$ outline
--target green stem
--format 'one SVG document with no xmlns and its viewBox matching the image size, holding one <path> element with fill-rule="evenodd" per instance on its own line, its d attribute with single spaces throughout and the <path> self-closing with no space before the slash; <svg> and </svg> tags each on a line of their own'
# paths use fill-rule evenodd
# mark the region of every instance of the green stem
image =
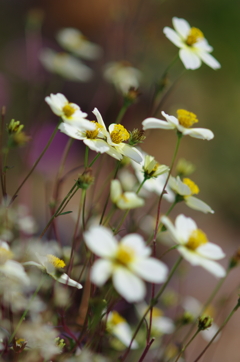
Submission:
<svg viewBox="0 0 240 362">
<path fill-rule="evenodd" d="M 86 198 L 86 191 L 84 188 L 82 191 L 82 227 L 84 231 L 85 229 L 85 214 Z"/>
<path fill-rule="evenodd" d="M 178 361 L 186 349 L 195 338 L 198 334 L 200 331 L 200 329 L 197 329 L 197 330 L 190 340 L 189 341 L 181 350 L 175 361 L 176 362 Z"/>
<path fill-rule="evenodd" d="M 90 164 L 87 166 L 90 168 L 100 156 L 102 154 L 98 153 L 94 158 Z"/>
<path fill-rule="evenodd" d="M 58 130 L 58 125 L 59 127 L 60 121 L 57 126 L 51 136 L 48 142 L 40 155 L 27 175 L 17 189 L 14 193 L 9 203 L 9 207 L 10 206 L 17 196 L 18 193 L 23 186 L 27 180 L 31 175 L 36 167 L 51 144 Z"/>
<path fill-rule="evenodd" d="M 131 103 L 129 103 L 129 102 L 125 100 L 123 105 L 119 112 L 115 122 L 117 124 L 121 123 L 122 119 Z"/>
<path fill-rule="evenodd" d="M 86 146 L 85 152 L 84 165 L 86 169 L 88 166 L 88 160 L 89 152 L 89 148 L 90 147 Z"/>
<path fill-rule="evenodd" d="M 26 309 L 25 310 L 20 319 L 14 331 L 9 339 L 9 344 L 11 343 L 16 334 L 18 330 L 25 318 L 30 308 L 32 302 L 38 293 L 43 283 L 43 277 L 42 277 L 40 282 L 38 286 L 33 294 L 30 299 Z"/>
<path fill-rule="evenodd" d="M 240 299 L 238 299 L 238 301 L 236 305 L 224 321 L 218 330 L 210 341 L 204 349 L 194 361 L 195 362 L 199 361 L 199 360 L 204 354 L 215 339 L 221 331 L 231 318 L 233 315 L 237 310 L 240 306 Z"/>
</svg>

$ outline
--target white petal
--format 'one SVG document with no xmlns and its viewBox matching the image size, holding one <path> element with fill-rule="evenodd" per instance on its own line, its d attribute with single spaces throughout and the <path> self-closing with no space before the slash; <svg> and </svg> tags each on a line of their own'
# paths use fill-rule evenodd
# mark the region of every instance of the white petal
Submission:
<svg viewBox="0 0 240 362">
<path fill-rule="evenodd" d="M 173 321 L 169 318 L 165 317 L 153 317 L 152 323 L 153 329 L 157 329 L 160 332 L 164 334 L 169 334 L 173 333 L 173 332 L 175 328 Z"/>
<path fill-rule="evenodd" d="M 158 260 L 154 258 L 146 258 L 141 260 L 141 259 L 136 261 L 132 263 L 131 267 L 134 272 L 140 276 L 140 277 L 149 282 L 157 283 L 161 283 L 165 281 L 167 277 L 168 269 L 166 265 Z"/>
<path fill-rule="evenodd" d="M 17 261 L 11 260 L 7 260 L 4 264 L 0 266 L 0 272 L 2 271 L 6 276 L 7 277 L 11 278 L 25 285 L 28 285 L 29 283 L 29 278 L 25 271 L 23 266 L 19 263 Z"/>
<path fill-rule="evenodd" d="M 177 231 L 172 223 L 168 217 L 164 216 L 160 219 L 160 220 L 170 233 L 172 237 L 177 244 L 180 242 L 179 239 L 179 237 Z"/>
<path fill-rule="evenodd" d="M 211 208 L 211 207 L 201 200 L 200 200 L 197 198 L 192 196 L 188 196 L 185 198 L 185 202 L 187 205 L 188 206 L 193 209 L 196 210 L 206 213 L 214 213 L 214 212 Z"/>
<path fill-rule="evenodd" d="M 82 289 L 82 285 L 79 283 L 70 278 L 69 277 L 65 272 L 64 274 L 63 274 L 58 278 L 56 280 L 61 283 L 66 285 L 76 287 L 78 289 Z"/>
<path fill-rule="evenodd" d="M 102 226 L 95 226 L 91 228 L 90 227 L 89 231 L 85 232 L 84 235 L 85 242 L 87 246 L 92 252 L 101 257 L 109 257 L 114 256 L 118 248 L 118 244 L 117 241 L 110 230 Z"/>
<path fill-rule="evenodd" d="M 209 140 L 213 139 L 214 135 L 212 131 L 208 129 L 202 128 L 197 128 L 187 129 L 185 128 L 182 133 L 185 135 L 188 135 L 194 138 L 204 139 L 205 140 Z"/>
<path fill-rule="evenodd" d="M 122 151 L 124 155 L 134 160 L 135 162 L 140 163 L 144 160 L 143 159 L 141 152 L 134 147 L 131 146 L 127 144 L 122 144 Z"/>
<path fill-rule="evenodd" d="M 104 127 L 105 130 L 106 128 L 106 127 L 102 117 L 98 109 L 97 110 L 96 106 L 92 112 L 96 117 L 97 118 L 97 122 Z"/>
<path fill-rule="evenodd" d="M 167 114 L 163 111 L 161 112 L 164 117 L 166 118 L 167 122 L 171 125 L 172 129 L 177 127 L 179 124 L 179 122 L 177 118 L 173 116 Z"/>
<path fill-rule="evenodd" d="M 183 42 L 180 36 L 172 29 L 168 27 L 164 27 L 163 32 L 170 41 L 175 45 L 180 48 L 183 46 Z"/>
<path fill-rule="evenodd" d="M 203 257 L 215 260 L 217 260 L 221 259 L 225 257 L 225 254 L 219 246 L 213 243 L 209 242 L 207 243 L 202 245 L 197 248 L 197 253 L 203 256 Z"/>
<path fill-rule="evenodd" d="M 168 122 L 154 118 L 151 117 L 146 119 L 142 122 L 143 128 L 143 130 L 152 129 L 164 129 L 168 130 L 173 129 L 176 127 L 173 125 L 168 123 Z"/>
<path fill-rule="evenodd" d="M 191 190 L 190 189 L 187 185 L 182 182 L 179 176 L 177 176 L 177 178 L 170 176 L 169 183 L 170 188 L 176 192 L 177 194 L 186 196 L 191 194 Z"/>
<path fill-rule="evenodd" d="M 124 323 L 119 323 L 115 325 L 112 329 L 112 333 L 126 346 L 129 346 L 130 343 L 132 338 L 132 333 L 130 328 L 128 324 L 123 322 Z M 138 347 L 138 345 L 136 341 L 134 340 L 131 347 L 134 349 Z"/>
<path fill-rule="evenodd" d="M 204 37 L 203 39 L 199 39 L 197 42 L 197 43 L 194 44 L 194 49 L 195 47 L 196 51 L 200 51 L 209 52 L 213 51 L 213 47 L 209 45 L 207 40 Z"/>
<path fill-rule="evenodd" d="M 181 214 L 176 218 L 176 222 L 175 223 L 178 234 L 182 241 L 186 241 L 187 242 L 190 235 L 193 231 L 197 229 L 197 226 L 194 220 L 185 216 Z"/>
<path fill-rule="evenodd" d="M 209 66 L 214 69 L 218 69 L 221 68 L 221 64 L 210 54 L 206 52 L 202 51 L 203 52 L 198 52 L 199 57 L 201 58 L 203 62 Z"/>
<path fill-rule="evenodd" d="M 136 256 L 146 257 L 150 255 L 151 255 L 151 248 L 146 246 L 146 244 L 144 240 L 141 235 L 137 234 L 129 234 L 122 238 L 120 244 L 123 245 L 127 246 L 134 250 Z"/>
<path fill-rule="evenodd" d="M 146 288 L 144 282 L 139 278 L 125 268 L 117 268 L 113 275 L 113 283 L 115 288 L 121 296 L 122 296 L 129 302 L 135 302 L 143 300 L 145 296 L 146 292 Z"/>
<path fill-rule="evenodd" d="M 98 139 L 84 139 L 84 141 L 83 142 L 92 150 L 96 152 L 103 153 L 108 152 L 110 147 L 108 145 L 104 140 Z"/>
<path fill-rule="evenodd" d="M 110 197 L 112 202 L 115 203 L 119 200 L 122 194 L 122 188 L 120 183 L 119 180 L 113 180 L 111 181 L 110 190 Z"/>
<path fill-rule="evenodd" d="M 138 196 L 133 192 L 125 192 L 122 196 L 117 202 L 117 207 L 121 209 L 131 209 L 139 207 L 142 207 L 144 204 L 144 200 Z"/>
<path fill-rule="evenodd" d="M 187 37 L 190 30 L 190 26 L 189 24 L 186 20 L 181 18 L 173 17 L 172 22 L 175 29 L 181 36 L 184 40 Z"/>
<path fill-rule="evenodd" d="M 75 139 L 83 140 L 84 138 L 84 137 L 80 131 L 75 127 L 63 122 L 59 125 L 58 129 L 61 131 L 61 132 L 66 134 L 68 136 Z"/>
<path fill-rule="evenodd" d="M 106 152 L 112 157 L 118 160 L 121 160 L 123 157 L 123 155 L 119 152 L 112 146 L 111 147 L 108 143 L 109 147 L 109 151 Z"/>
<path fill-rule="evenodd" d="M 186 69 L 193 69 L 191 70 L 198 69 L 201 65 L 201 60 L 199 57 L 193 50 L 185 48 L 186 49 L 181 49 L 179 52 L 180 59 L 181 59 Z"/>
<path fill-rule="evenodd" d="M 203 338 L 208 342 L 210 342 L 210 341 L 214 336 L 217 332 L 219 328 L 215 323 L 213 323 L 210 328 L 209 328 L 205 330 L 200 332 Z M 221 333 L 220 332 L 214 340 L 213 343 L 217 341 L 220 337 Z"/>
<path fill-rule="evenodd" d="M 113 267 L 112 262 L 102 259 L 96 260 L 92 267 L 91 272 L 91 281 L 95 284 L 99 286 L 102 286 L 110 277 L 112 273 L 113 269 Z"/>
<path fill-rule="evenodd" d="M 200 261 L 199 265 L 201 266 L 215 276 L 221 278 L 225 276 L 226 275 L 226 271 L 225 270 L 221 265 L 214 261 L 208 259 L 202 258 Z"/>
</svg>

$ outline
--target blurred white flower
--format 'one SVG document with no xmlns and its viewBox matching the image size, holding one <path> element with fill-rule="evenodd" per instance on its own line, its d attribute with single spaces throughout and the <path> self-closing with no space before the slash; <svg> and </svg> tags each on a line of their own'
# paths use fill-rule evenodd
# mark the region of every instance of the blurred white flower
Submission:
<svg viewBox="0 0 240 362">
<path fill-rule="evenodd" d="M 101 258 L 94 263 L 91 272 L 91 278 L 92 282 L 100 287 L 111 277 L 115 288 L 119 294 L 125 298 L 129 302 L 134 302 L 141 301 L 144 297 L 146 293 L 146 289 L 145 284 L 142 280 L 154 283 L 161 283 L 166 280 L 167 272 L 167 268 L 165 264 L 158 260 L 150 257 L 151 252 L 151 248 L 147 247 L 142 237 L 137 234 L 130 234 L 124 237 L 118 242 L 110 230 L 102 226 L 90 228 L 84 235 L 85 242 L 88 248 Z"/>
<path fill-rule="evenodd" d="M 102 53 L 102 51 L 101 47 L 89 41 L 78 29 L 72 28 L 64 28 L 59 31 L 56 36 L 57 40 L 62 47 L 68 51 L 72 52 L 76 55 L 83 58 L 93 60 L 91 59 L 96 59 L 100 57 Z"/>
<path fill-rule="evenodd" d="M 138 89 L 141 78 L 141 72 L 137 69 L 133 67 L 132 67 L 130 63 L 125 61 L 121 61 L 123 62 L 112 62 L 107 64 L 105 68 L 104 75 L 106 80 L 114 84 L 114 86 L 124 94 L 124 95 L 128 93 L 128 92 L 131 87 L 136 88 Z"/>
<path fill-rule="evenodd" d="M 85 119 L 87 117 L 87 113 L 82 112 L 79 106 L 74 103 L 70 103 L 64 95 L 60 93 L 56 93 L 58 94 L 52 94 L 49 96 L 45 98 L 45 100 L 50 107 L 53 112 L 53 113 L 62 118 L 63 121 L 70 125 L 75 126 L 82 130 L 94 130 L 95 127 L 94 127 L 93 123 Z"/>
<path fill-rule="evenodd" d="M 218 260 L 223 259 L 225 255 L 222 250 L 219 246 L 208 241 L 207 237 L 203 231 L 197 228 L 195 221 L 190 218 L 188 218 L 181 214 L 177 217 L 175 223 L 175 227 L 172 223 L 168 217 L 162 216 L 161 221 L 166 227 L 170 233 L 174 241 L 179 245 L 177 249 L 182 256 L 191 264 L 195 266 L 197 265 L 201 266 L 214 275 L 220 278 L 225 276 L 226 272 L 224 268 L 214 260 Z"/>
<path fill-rule="evenodd" d="M 131 209 L 143 206 L 144 204 L 144 200 L 138 196 L 135 192 L 129 192 L 131 191 L 123 192 L 122 189 L 121 185 L 119 181 L 120 180 L 113 180 L 111 181 L 110 192 L 110 197 L 112 202 L 120 209 Z"/>
<path fill-rule="evenodd" d="M 167 38 L 180 49 L 179 55 L 186 69 L 198 69 L 201 65 L 202 61 L 212 68 L 217 69 L 221 67 L 220 63 L 209 53 L 214 49 L 209 45 L 202 32 L 202 31 L 197 28 L 193 27 L 191 28 L 189 24 L 186 20 L 179 18 L 173 16 L 172 22 L 175 30 L 168 27 L 164 27 L 163 31 Z"/>
<path fill-rule="evenodd" d="M 179 195 L 183 197 L 181 198 L 185 201 L 186 205 L 195 210 L 197 210 L 206 213 L 214 213 L 214 212 L 211 208 L 211 207 L 201 200 L 193 196 L 194 194 L 198 194 L 200 190 L 199 189 L 197 185 L 190 179 L 188 178 L 184 178 L 182 182 L 179 176 L 176 178 L 170 176 L 169 183 L 169 185 L 173 191 L 177 193 Z"/>
<path fill-rule="evenodd" d="M 185 297 L 182 303 L 182 305 L 186 312 L 191 313 L 194 318 L 198 318 L 200 316 L 202 309 L 203 311 L 203 305 L 195 298 L 190 296 L 186 296 L 188 297 Z M 215 323 L 212 323 L 211 327 L 200 332 L 200 333 L 205 340 L 209 342 L 213 337 L 215 335 L 219 328 Z M 206 309 L 205 309 L 203 314 L 202 315 L 210 316 L 210 317 L 214 318 L 214 309 L 210 306 Z M 214 341 L 215 343 L 220 337 L 221 333 L 219 333 L 219 334 Z"/>
<path fill-rule="evenodd" d="M 175 129 L 184 135 L 188 135 L 194 138 L 202 139 L 206 140 L 210 140 L 215 136 L 211 130 L 203 128 L 190 128 L 193 124 L 198 122 L 197 116 L 193 113 L 182 109 L 178 109 L 177 112 L 178 118 L 169 115 L 162 111 L 162 115 L 165 117 L 166 121 L 151 117 L 146 119 L 142 122 L 144 130 L 151 129 L 164 129 L 168 130 Z"/>
<path fill-rule="evenodd" d="M 51 254 L 43 255 L 36 253 L 36 256 L 39 262 L 31 261 L 30 261 L 22 263 L 26 266 L 35 266 L 41 270 L 41 271 L 46 273 L 48 274 L 54 279 L 63 284 L 75 287 L 79 289 L 83 288 L 81 284 L 71 279 L 67 274 L 63 272 L 63 268 L 65 267 L 65 262 L 57 257 Z"/>
<path fill-rule="evenodd" d="M 107 323 L 106 328 L 107 326 L 107 331 L 119 339 L 125 346 L 129 346 L 132 338 L 132 332 L 130 327 L 126 320 L 117 312 L 115 311 L 111 311 L 107 316 Z M 131 346 L 132 350 L 138 347 L 138 343 L 134 340 Z"/>
<path fill-rule="evenodd" d="M 87 82 L 91 79 L 93 75 L 93 71 L 87 66 L 73 56 L 67 53 L 63 52 L 58 53 L 51 49 L 47 48 L 41 50 L 39 58 L 43 66 L 50 72 L 55 73 L 71 81 Z"/>
</svg>

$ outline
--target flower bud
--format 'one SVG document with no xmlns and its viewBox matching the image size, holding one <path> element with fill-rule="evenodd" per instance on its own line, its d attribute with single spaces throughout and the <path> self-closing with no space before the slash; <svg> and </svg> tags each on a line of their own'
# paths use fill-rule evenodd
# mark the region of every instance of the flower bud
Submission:
<svg viewBox="0 0 240 362">
<path fill-rule="evenodd" d="M 213 318 L 209 316 L 204 315 L 199 318 L 198 327 L 199 330 L 203 330 L 207 329 L 212 326 L 213 320 Z"/>
<path fill-rule="evenodd" d="M 94 180 L 94 177 L 92 175 L 92 169 L 88 168 L 83 173 L 83 174 L 78 177 L 78 187 L 85 190 L 88 189 L 91 184 L 93 184 Z"/>
<path fill-rule="evenodd" d="M 135 129 L 130 133 L 129 145 L 134 146 L 135 146 L 140 143 L 142 143 L 145 139 L 146 137 L 144 136 L 144 132 L 143 130 Z"/>
</svg>

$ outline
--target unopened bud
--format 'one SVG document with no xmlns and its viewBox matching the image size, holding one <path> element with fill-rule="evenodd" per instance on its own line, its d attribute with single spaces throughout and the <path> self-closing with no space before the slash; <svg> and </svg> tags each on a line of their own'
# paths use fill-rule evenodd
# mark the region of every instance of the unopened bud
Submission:
<svg viewBox="0 0 240 362">
<path fill-rule="evenodd" d="M 127 93 L 124 97 L 126 102 L 129 102 L 130 104 L 136 101 L 137 99 L 140 95 L 140 93 L 138 89 L 133 87 L 130 87 Z"/>
<path fill-rule="evenodd" d="M 213 320 L 213 318 L 209 316 L 204 315 L 199 318 L 198 327 L 199 330 L 204 330 L 212 326 Z"/>
<path fill-rule="evenodd" d="M 178 161 L 178 162 L 176 167 L 177 175 L 181 177 L 183 177 L 188 176 L 194 172 L 196 168 L 193 164 L 182 158 Z"/>
<path fill-rule="evenodd" d="M 194 321 L 194 317 L 191 313 L 186 311 L 187 312 L 184 312 L 182 316 L 179 316 L 181 317 L 177 319 L 176 323 L 182 325 L 186 325 L 192 323 Z"/>
<path fill-rule="evenodd" d="M 7 128 L 9 134 L 16 134 L 21 132 L 24 127 L 25 126 L 21 124 L 20 121 L 15 121 L 13 118 Z"/>
<path fill-rule="evenodd" d="M 232 257 L 230 260 L 229 265 L 229 269 L 231 269 L 237 266 L 240 262 L 240 247 Z"/>
<path fill-rule="evenodd" d="M 94 179 L 94 177 L 92 175 L 92 170 L 89 168 L 83 172 L 83 174 L 78 177 L 78 184 L 79 188 L 87 190 L 92 183 L 93 185 Z"/>
<path fill-rule="evenodd" d="M 135 146 L 140 143 L 142 143 L 145 139 L 146 137 L 144 136 L 144 132 L 143 130 L 135 129 L 130 133 L 129 145 L 134 146 Z"/>
<path fill-rule="evenodd" d="M 9 147 L 18 147 L 25 146 L 31 139 L 31 137 L 25 134 L 27 133 L 24 132 L 20 132 L 13 134 L 9 137 L 8 144 Z"/>
<path fill-rule="evenodd" d="M 25 339 L 21 338 L 17 339 L 14 339 L 13 342 L 13 349 L 15 353 L 21 353 L 24 349 L 27 344 L 27 341 Z"/>
</svg>

